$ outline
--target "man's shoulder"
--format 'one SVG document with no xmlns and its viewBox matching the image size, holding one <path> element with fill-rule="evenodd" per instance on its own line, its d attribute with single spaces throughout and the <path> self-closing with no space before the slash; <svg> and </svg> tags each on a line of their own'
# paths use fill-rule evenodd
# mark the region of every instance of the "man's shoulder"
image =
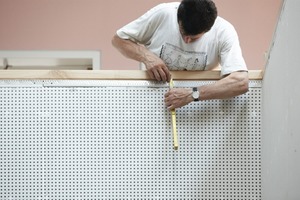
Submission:
<svg viewBox="0 0 300 200">
<path fill-rule="evenodd" d="M 152 8 L 145 14 L 149 20 L 153 20 L 159 22 L 164 21 L 166 22 L 171 20 L 172 22 L 175 16 L 176 18 L 177 16 L 177 12 L 179 4 L 179 2 L 172 2 L 170 3 L 162 3 Z M 168 21 L 165 21 L 166 20 Z"/>
<path fill-rule="evenodd" d="M 218 39 L 226 38 L 230 37 L 236 34 L 236 31 L 233 25 L 228 21 L 223 18 L 218 16 L 213 26 L 209 32 L 208 32 L 210 36 L 214 37 L 216 36 L 220 38 Z"/>
<path fill-rule="evenodd" d="M 233 26 L 230 22 L 223 18 L 219 16 L 218 16 L 214 23 L 213 28 L 218 29 L 216 30 L 225 29 L 223 30 L 234 28 Z"/>
<path fill-rule="evenodd" d="M 168 3 L 162 3 L 157 5 L 150 10 L 153 12 L 164 12 L 168 10 L 172 10 L 170 11 L 175 10 L 177 12 L 178 7 L 180 3 L 178 2 L 172 2 Z"/>
<path fill-rule="evenodd" d="M 164 9 L 165 8 L 178 8 L 178 7 L 180 4 L 180 2 L 170 2 L 166 3 L 161 3 L 155 6 L 155 7 Z"/>
</svg>

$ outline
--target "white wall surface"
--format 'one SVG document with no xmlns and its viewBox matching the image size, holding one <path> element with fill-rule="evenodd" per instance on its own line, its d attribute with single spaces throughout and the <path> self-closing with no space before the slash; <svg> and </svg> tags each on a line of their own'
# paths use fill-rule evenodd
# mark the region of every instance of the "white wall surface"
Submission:
<svg viewBox="0 0 300 200">
<path fill-rule="evenodd" d="M 300 121 L 299 117 L 300 111 L 300 80 L 299 76 L 300 72 L 300 55 L 299 51 L 300 43 L 300 31 L 299 24 L 300 14 L 299 10 L 300 6 L 300 1 L 296 0 L 285 0 L 284 3 L 274 39 L 273 47 L 271 51 L 264 78 L 263 86 L 262 147 L 262 200 L 300 200 Z"/>
</svg>

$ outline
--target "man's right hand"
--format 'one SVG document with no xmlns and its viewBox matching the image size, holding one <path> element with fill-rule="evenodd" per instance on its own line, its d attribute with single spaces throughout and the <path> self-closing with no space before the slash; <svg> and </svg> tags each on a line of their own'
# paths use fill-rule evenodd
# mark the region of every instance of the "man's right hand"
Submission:
<svg viewBox="0 0 300 200">
<path fill-rule="evenodd" d="M 171 78 L 171 74 L 168 68 L 165 64 L 160 58 L 153 56 L 152 55 L 149 59 L 149 56 L 146 62 L 144 62 L 144 63 L 146 67 L 147 71 L 149 75 L 152 79 L 155 79 L 159 81 L 170 82 Z"/>
<path fill-rule="evenodd" d="M 165 81 L 169 82 L 171 78 L 171 75 L 169 71 L 167 66 L 165 64 L 161 59 L 151 52 L 143 45 L 133 42 L 128 39 L 121 39 L 118 35 L 114 35 L 112 42 L 113 46 L 117 48 L 123 55 L 136 61 L 144 63 L 148 72 L 148 73 L 152 79 L 155 79 L 159 81 Z"/>
</svg>

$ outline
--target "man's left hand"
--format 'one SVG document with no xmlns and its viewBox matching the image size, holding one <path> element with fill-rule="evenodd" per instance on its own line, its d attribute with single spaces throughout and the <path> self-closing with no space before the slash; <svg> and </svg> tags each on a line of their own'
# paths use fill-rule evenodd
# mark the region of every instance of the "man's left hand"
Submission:
<svg viewBox="0 0 300 200">
<path fill-rule="evenodd" d="M 172 110 L 186 105 L 193 101 L 192 92 L 193 92 L 191 88 L 173 88 L 165 94 L 165 98 L 164 100 L 166 107 L 167 105 L 168 110 Z"/>
</svg>

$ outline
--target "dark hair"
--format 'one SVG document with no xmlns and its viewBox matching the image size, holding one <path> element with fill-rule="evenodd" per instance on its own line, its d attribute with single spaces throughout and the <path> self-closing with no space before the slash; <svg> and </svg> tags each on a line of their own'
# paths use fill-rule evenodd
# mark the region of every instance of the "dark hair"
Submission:
<svg viewBox="0 0 300 200">
<path fill-rule="evenodd" d="M 177 19 L 180 26 L 182 30 L 185 35 L 196 35 L 205 32 L 209 31 L 213 25 L 217 16 L 217 9 L 213 1 L 211 0 L 182 0 L 178 9 L 177 15 Z"/>
</svg>

